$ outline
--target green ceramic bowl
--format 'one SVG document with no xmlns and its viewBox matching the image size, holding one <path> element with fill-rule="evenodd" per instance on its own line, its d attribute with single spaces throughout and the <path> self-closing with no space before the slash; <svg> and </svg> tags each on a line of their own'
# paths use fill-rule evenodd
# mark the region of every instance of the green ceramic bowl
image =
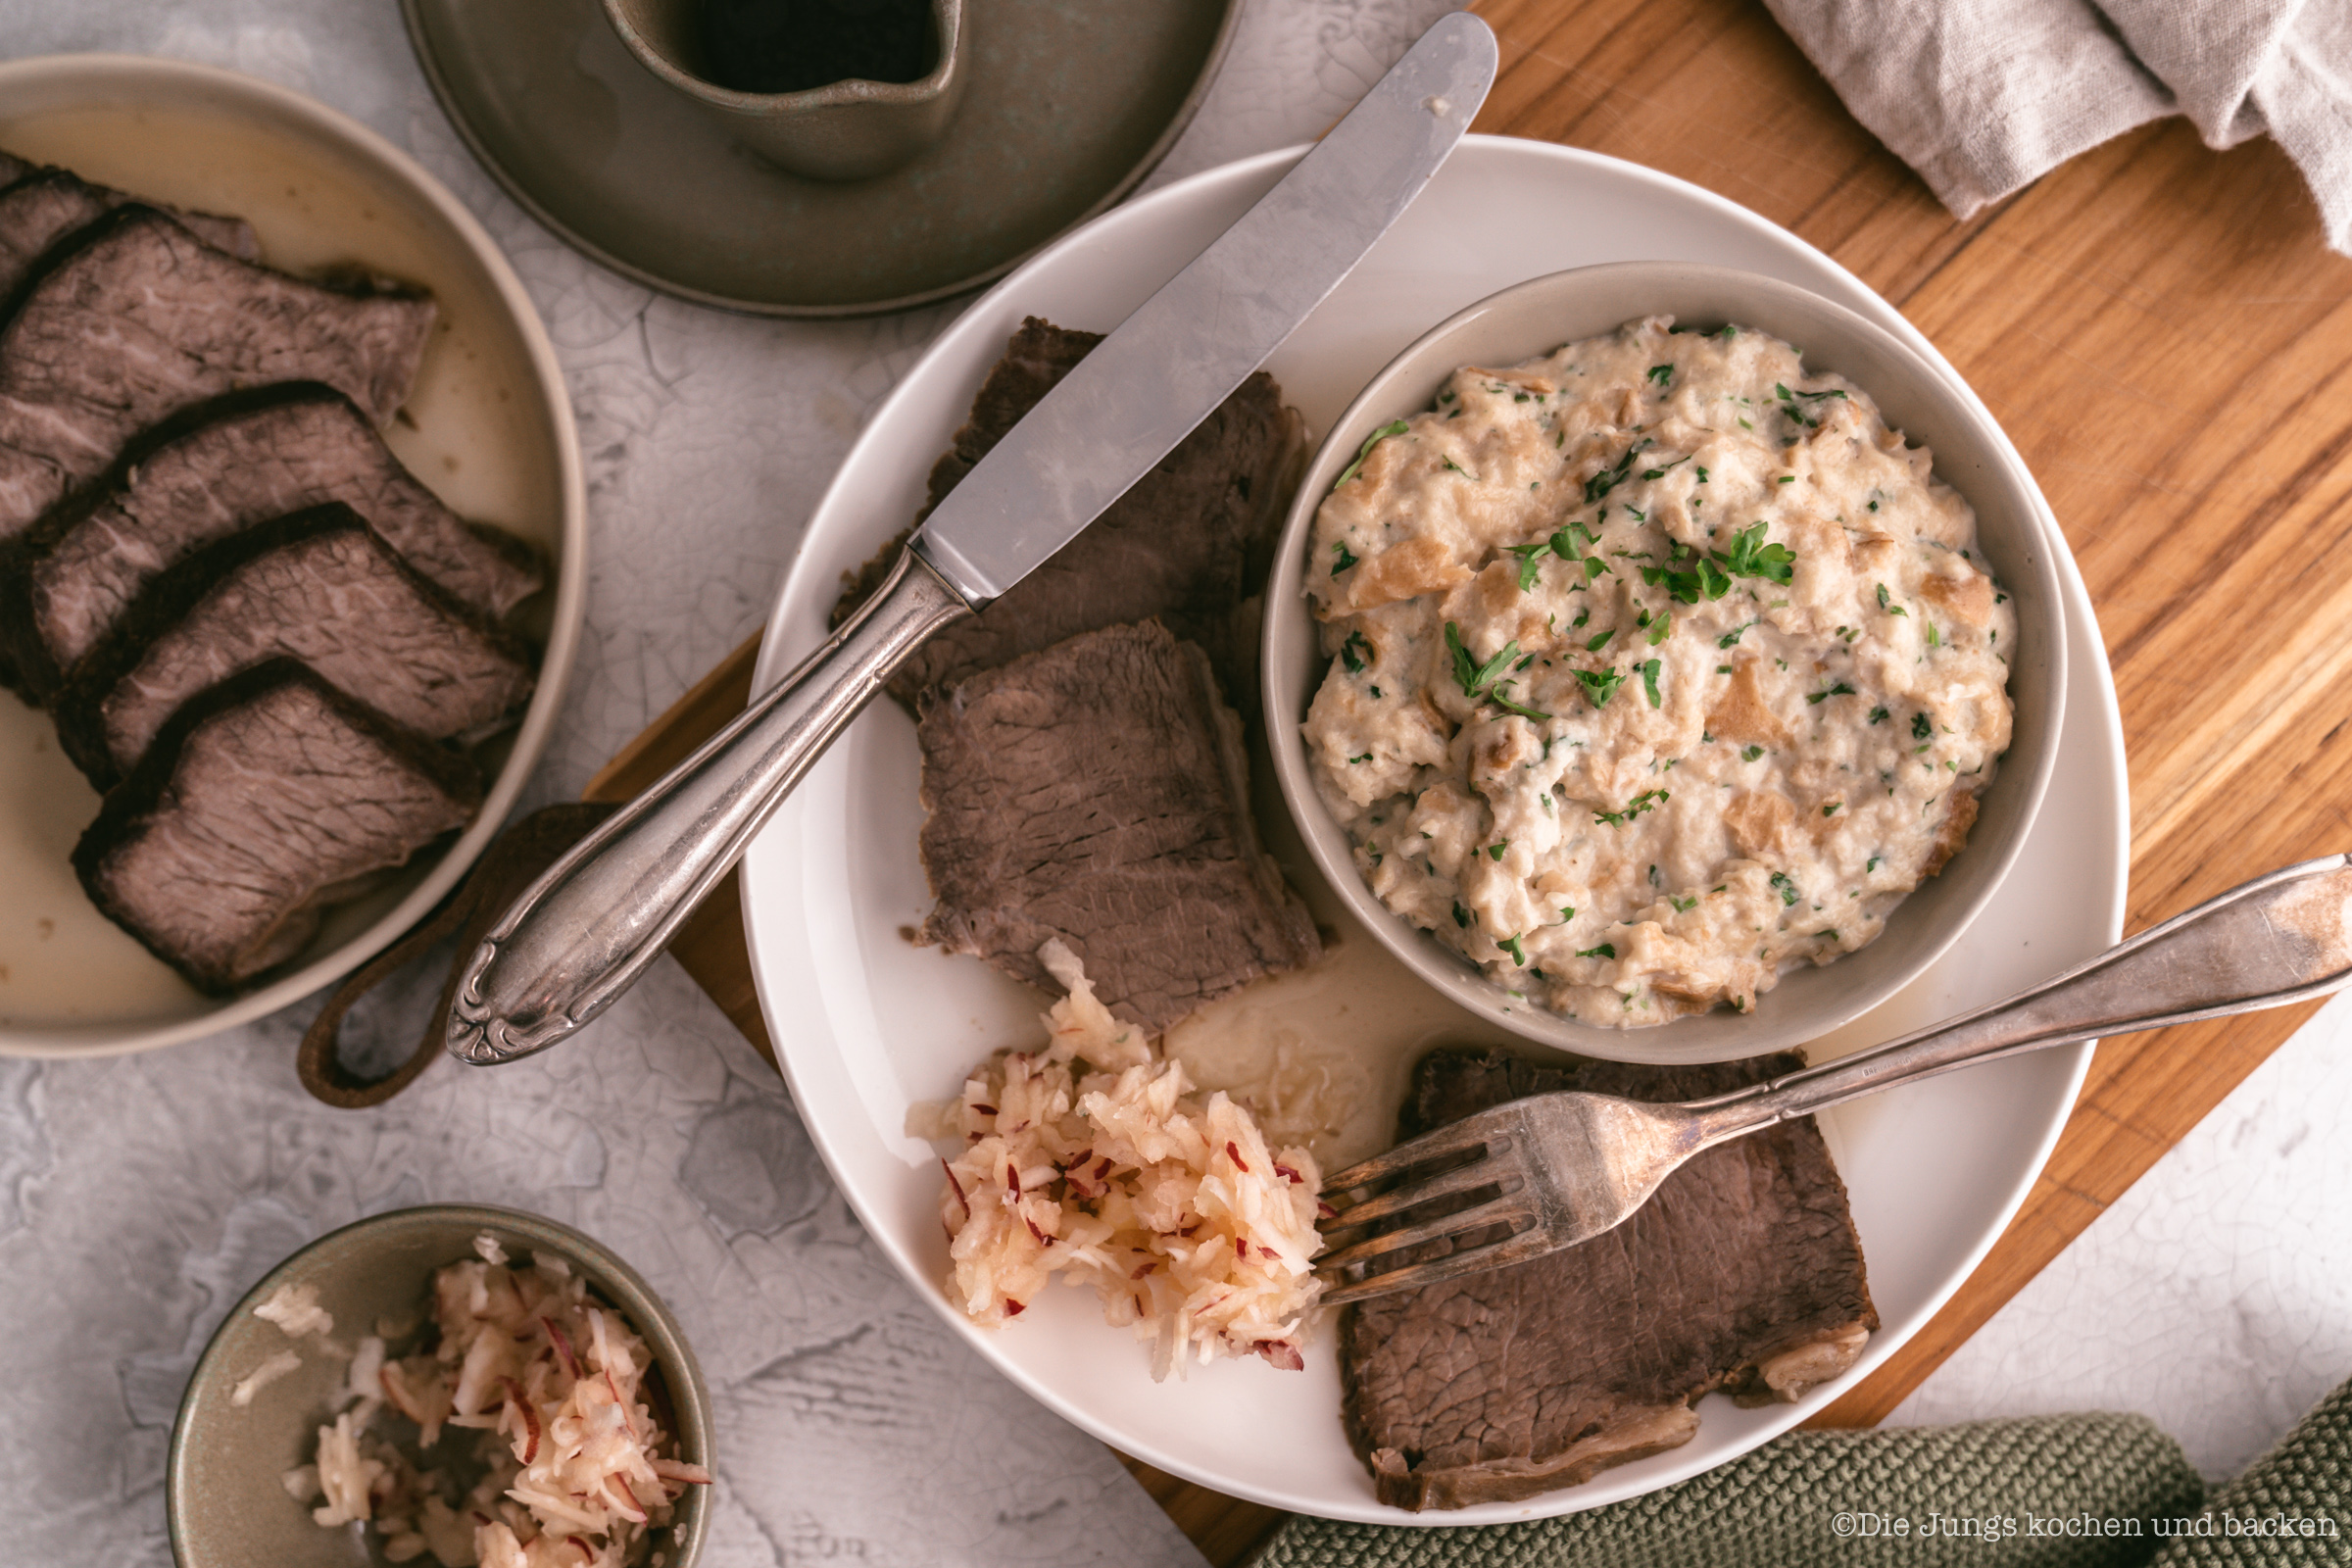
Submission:
<svg viewBox="0 0 2352 1568">
<path fill-rule="evenodd" d="M 644 1390 L 663 1428 L 675 1435 L 676 1457 L 707 1466 L 710 1463 L 709 1399 L 699 1368 L 673 1317 L 636 1271 L 579 1231 L 535 1215 L 483 1205 L 442 1204 L 394 1211 L 359 1221 L 313 1242 L 277 1265 L 237 1303 L 206 1348 L 182 1398 L 172 1439 L 166 1495 L 170 1537 L 178 1568 L 352 1568 L 383 1560 L 360 1526 L 323 1530 L 281 1485 L 283 1473 L 313 1458 L 317 1431 L 346 1374 L 346 1364 L 317 1353 L 314 1339 L 293 1342 L 251 1310 L 282 1285 L 310 1284 L 335 1322 L 333 1337 L 348 1344 L 370 1332 L 379 1318 L 415 1318 L 424 1310 L 430 1278 L 442 1265 L 473 1256 L 473 1238 L 487 1231 L 514 1256 L 547 1253 L 562 1257 L 637 1329 L 656 1358 Z M 680 1500 L 665 1536 L 666 1568 L 693 1568 L 706 1531 L 709 1488 L 693 1487 Z M 234 1385 L 291 1344 L 304 1355 L 301 1368 L 260 1388 L 245 1408 L 229 1402 Z"/>
</svg>

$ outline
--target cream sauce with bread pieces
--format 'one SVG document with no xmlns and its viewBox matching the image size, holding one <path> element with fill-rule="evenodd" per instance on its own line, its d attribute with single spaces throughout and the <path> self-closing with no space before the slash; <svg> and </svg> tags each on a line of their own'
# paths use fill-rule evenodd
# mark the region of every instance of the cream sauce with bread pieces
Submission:
<svg viewBox="0 0 2352 1568">
<path fill-rule="evenodd" d="M 1320 792 L 1354 843 L 1357 867 L 1386 906 L 1461 953 L 1506 989 L 1589 1024 L 1635 1028 L 1723 1004 L 1745 1010 L 1793 963 L 1828 962 L 1876 939 L 1890 909 L 1961 847 L 2012 728 L 2007 663 L 2016 612 L 1977 553 L 1974 512 L 1850 381 L 1806 371 L 1790 345 L 1744 327 L 1687 332 L 1653 317 L 1510 369 L 1460 368 L 1429 411 L 1379 429 L 1317 513 L 1308 589 L 1332 663 L 1303 726 Z"/>
</svg>

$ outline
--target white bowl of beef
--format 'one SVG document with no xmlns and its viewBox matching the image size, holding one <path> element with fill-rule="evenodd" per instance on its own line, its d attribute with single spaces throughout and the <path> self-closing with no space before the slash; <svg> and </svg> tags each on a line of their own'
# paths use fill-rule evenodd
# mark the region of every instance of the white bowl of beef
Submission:
<svg viewBox="0 0 2352 1568">
<path fill-rule="evenodd" d="M 1375 936 L 1419 976 L 1460 1004 L 1542 1046 L 1618 1060 L 1675 1063 L 1742 1058 L 1814 1041 L 1893 997 L 1949 949 L 2008 873 L 2040 804 L 2055 761 L 2066 678 L 2057 570 L 2062 544 L 2048 527 L 2031 476 L 1998 426 L 1970 395 L 1882 329 L 1804 289 L 1752 274 L 1692 263 L 1625 263 L 1549 274 L 1501 291 L 1442 322 L 1388 364 L 1332 427 L 1292 506 L 1267 597 L 1264 648 L 1266 720 L 1281 791 L 1320 870 Z M 1886 911 L 1877 936 L 1827 962 L 1787 962 L 1743 1010 L 1721 1004 L 1642 1027 L 1606 1027 L 1543 1005 L 1540 983 L 1511 988 L 1383 903 L 1368 883 L 1374 847 L 1358 846 L 1320 792 L 1304 720 L 1342 651 L 1308 600 L 1309 571 L 1343 569 L 1309 558 L 1319 509 L 1382 435 L 1434 405 L 1461 367 L 1511 368 L 1657 316 L 1672 318 L 1676 333 L 1736 325 L 1787 341 L 1802 354 L 1805 376 L 1860 389 L 1883 410 L 1886 425 L 1933 453 L 1935 475 L 1974 509 L 1982 564 L 2015 614 L 2014 647 L 2004 650 L 2014 722 L 1961 849 Z M 1590 519 L 1608 476 L 1581 488 L 1569 471 L 1564 506 Z M 1622 932 L 1576 932 L 1613 959 Z M 1853 724 L 1883 722 L 1884 710 L 1854 702 Z M 1658 614 L 1686 609 L 1653 588 L 1630 598 L 1659 598 Z M 1567 812 L 1586 805 L 1571 793 L 1559 803 L 1567 842 Z M 1578 533 L 1572 554 L 1601 548 Z M 1684 810 L 1718 811 L 1696 795 Z M 1560 563 L 1576 580 L 1581 561 Z M 1639 683 L 1620 702 L 1639 702 Z"/>
<path fill-rule="evenodd" d="M 203 66 L 152 59 L 72 55 L 0 64 L 0 267 L 11 282 L 1 352 L 44 280 L 102 256 L 189 261 L 282 299 L 349 298 L 366 330 L 410 330 L 420 345 L 384 374 L 309 350 L 259 375 L 228 360 L 213 363 L 160 417 L 143 412 L 85 471 L 68 466 L 60 497 L 9 495 L 0 528 L 0 652 L 14 689 L 0 699 L 0 1054 L 77 1055 L 143 1050 L 188 1041 L 276 1011 L 382 951 L 449 893 L 501 826 L 546 744 L 564 694 L 584 602 L 584 498 L 575 430 L 554 351 L 516 276 L 478 221 L 410 157 L 359 123 L 286 89 Z M 97 769 L 131 777 L 101 819 L 99 790 L 60 751 L 52 706 L 93 655 L 140 677 L 172 710 L 158 736 L 213 769 L 289 715 L 314 714 L 416 808 L 364 876 L 318 894 L 319 919 L 301 911 L 221 967 L 203 957 L 175 968 L 103 911 L 75 875 L 76 841 L 100 824 L 84 859 L 168 793 L 156 755 Z M 337 514 L 340 502 L 365 514 L 374 565 L 312 590 L 331 598 L 373 571 L 368 590 L 471 622 L 522 672 L 492 721 L 444 737 L 382 721 L 382 701 L 345 702 L 359 659 L 321 660 L 298 603 L 282 606 L 285 635 L 206 641 L 201 618 L 255 583 L 198 582 L 208 561 L 226 572 L 239 536 L 300 511 Z M 178 506 L 165 551 L 129 569 L 107 548 Z M 172 911 L 190 932 L 228 909 L 200 897 Z M 38 205 L 52 227 L 7 227 Z M 220 514 L 203 521 L 182 504 L 201 494 Z M 141 890 L 116 882 L 100 894 L 111 905 Z M 341 804 L 385 794 L 363 786 Z"/>
</svg>

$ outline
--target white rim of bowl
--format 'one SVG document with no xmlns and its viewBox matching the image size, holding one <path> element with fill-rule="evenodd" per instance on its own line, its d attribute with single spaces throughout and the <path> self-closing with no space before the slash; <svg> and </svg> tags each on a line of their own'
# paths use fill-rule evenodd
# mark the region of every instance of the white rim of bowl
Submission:
<svg viewBox="0 0 2352 1568">
<path fill-rule="evenodd" d="M 506 257 L 472 214 L 414 158 L 372 129 L 321 103 L 285 87 L 220 68 L 169 59 L 106 54 L 71 54 L 0 63 L 0 102 L 38 87 L 52 90 L 86 77 L 95 99 L 110 91 L 126 100 L 190 88 L 209 90 L 216 104 L 232 99 L 380 168 L 429 206 L 483 271 L 519 332 L 556 443 L 560 493 L 551 632 L 542 654 L 535 692 L 506 760 L 472 822 L 409 894 L 364 931 L 289 975 L 194 1015 L 153 1022 L 0 1026 L 0 1056 L 78 1057 L 122 1054 L 182 1044 L 256 1020 L 310 995 L 382 952 L 446 898 L 501 829 L 551 737 L 567 686 L 583 621 L 586 581 L 585 489 L 577 431 L 560 365 L 541 318 Z"/>
</svg>

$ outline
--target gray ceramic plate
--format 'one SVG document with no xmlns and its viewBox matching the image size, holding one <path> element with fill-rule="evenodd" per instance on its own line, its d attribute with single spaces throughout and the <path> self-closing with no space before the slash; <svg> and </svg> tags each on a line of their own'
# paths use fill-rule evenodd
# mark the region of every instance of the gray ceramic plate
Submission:
<svg viewBox="0 0 2352 1568">
<path fill-rule="evenodd" d="M 596 0 L 402 0 L 413 43 L 435 91 L 474 152 L 516 200 L 570 243 L 625 275 L 696 302 L 778 317 L 847 317 L 908 308 L 981 287 L 1061 231 L 1108 208 L 1151 172 L 1191 119 L 1231 38 L 1239 0 L 1119 0 L 1118 4 L 1069 4 L 1062 0 L 966 0 L 973 73 L 966 98 L 942 142 L 906 166 L 870 180 L 834 184 L 792 177 L 753 157 L 639 66 L 613 35 Z"/>
<path fill-rule="evenodd" d="M 1993 895 L 2020 853 L 2052 776 L 2065 709 L 2066 652 L 2057 564 L 2065 546 L 2046 523 L 2032 477 L 1992 418 L 1918 354 L 1855 313 L 1786 281 L 1721 267 L 1661 261 L 1621 263 L 1551 273 L 1495 293 L 1439 324 L 1389 363 L 1333 425 L 1290 511 L 1266 598 L 1264 709 L 1280 787 L 1319 870 L 1364 924 L 1399 959 L 1456 1003 L 1536 1043 L 1583 1054 L 1656 1063 L 1726 1060 L 1808 1044 L 1897 994 L 1947 951 Z M 1299 725 L 1328 666 L 1302 592 L 1306 540 L 1319 503 L 1371 429 L 1426 407 L 1457 366 L 1517 364 L 1653 313 L 1697 326 L 1732 321 L 1768 331 L 1800 348 L 1810 368 L 1839 371 L 1871 394 L 1892 425 L 1933 451 L 1936 473 L 1975 507 L 1981 547 L 2016 602 L 2020 626 L 2008 686 L 2016 710 L 2013 736 L 1963 852 L 1895 908 L 1878 940 L 1829 965 L 1790 968 L 1747 1015 L 1720 1008 L 1646 1028 L 1614 1030 L 1578 1022 L 1522 1000 L 1380 904 L 1356 870 L 1351 844 L 1316 796 Z"/>
<path fill-rule="evenodd" d="M 707 1466 L 710 1463 L 709 1399 L 698 1365 L 668 1310 L 634 1270 L 586 1235 L 546 1218 L 487 1205 L 445 1204 L 405 1209 L 366 1218 L 315 1241 L 276 1266 L 230 1311 L 196 1366 L 174 1423 L 167 1478 L 167 1524 L 178 1568 L 349 1568 L 383 1560 L 356 1528 L 321 1529 L 284 1488 L 281 1476 L 314 1457 L 317 1433 L 346 1366 L 318 1352 L 316 1339 L 293 1341 L 251 1309 L 283 1285 L 309 1284 L 335 1321 L 334 1337 L 351 1345 L 380 1318 L 410 1316 L 423 1309 L 432 1273 L 447 1263 L 473 1257 L 473 1238 L 486 1230 L 514 1256 L 545 1252 L 564 1258 L 637 1329 L 658 1363 L 645 1385 L 658 1419 L 675 1436 L 675 1457 Z M 706 1533 L 709 1488 L 691 1487 L 680 1500 L 665 1544 L 667 1568 L 692 1568 Z M 304 1357 L 301 1368 L 260 1388 L 244 1408 L 230 1404 L 231 1390 L 263 1361 L 292 1346 Z"/>
<path fill-rule="evenodd" d="M 546 548 L 556 566 L 555 590 L 524 612 L 544 649 L 537 691 L 520 727 L 483 757 L 495 780 L 476 821 L 446 851 L 423 853 L 376 892 L 331 910 L 308 949 L 283 978 L 230 1000 L 204 998 L 99 912 L 80 890 L 68 857 L 97 809 L 99 799 L 57 752 L 50 720 L 0 693 L 0 1054 L 90 1055 L 157 1048 L 199 1038 L 283 1008 L 374 956 L 442 901 L 500 829 L 545 747 L 561 709 L 581 623 L 587 578 L 585 502 L 575 425 L 554 350 L 527 295 L 498 248 L 465 207 L 404 153 L 341 114 L 282 87 L 194 63 L 120 56 L 69 54 L 0 64 L 0 145 L 154 199 L 248 219 L 270 263 L 298 272 L 352 264 L 427 286 L 442 318 L 401 418 L 384 432 L 398 457 L 459 514 L 507 528 Z"/>
</svg>

